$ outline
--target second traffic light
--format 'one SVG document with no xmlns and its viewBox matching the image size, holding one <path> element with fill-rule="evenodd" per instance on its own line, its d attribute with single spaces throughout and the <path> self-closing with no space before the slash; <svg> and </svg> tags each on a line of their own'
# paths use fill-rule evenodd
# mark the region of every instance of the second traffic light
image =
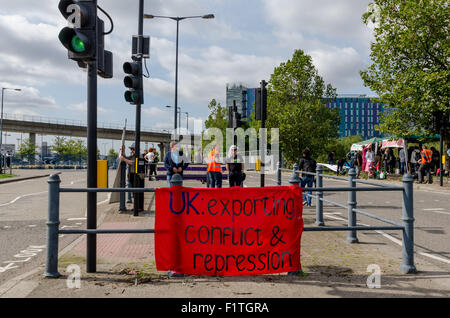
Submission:
<svg viewBox="0 0 450 318">
<path fill-rule="evenodd" d="M 261 88 L 257 88 L 256 90 L 255 99 L 255 119 L 258 120 L 265 121 L 267 118 L 267 90 L 265 87 L 265 83 L 264 81 L 263 87 L 264 85 L 263 94 L 261 94 Z"/>
<path fill-rule="evenodd" d="M 126 74 L 128 74 L 124 79 L 124 84 L 128 89 L 124 95 L 126 101 L 130 103 L 135 105 L 139 104 L 143 104 L 143 89 L 142 82 L 141 65 L 137 62 L 125 62 L 123 65 L 123 69 Z"/>
</svg>

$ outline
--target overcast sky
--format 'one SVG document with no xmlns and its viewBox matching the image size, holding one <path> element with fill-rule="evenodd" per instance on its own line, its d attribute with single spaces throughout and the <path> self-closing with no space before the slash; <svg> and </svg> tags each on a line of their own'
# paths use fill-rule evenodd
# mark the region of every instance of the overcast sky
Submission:
<svg viewBox="0 0 450 318">
<path fill-rule="evenodd" d="M 206 119 L 208 115 L 208 102 L 214 98 L 225 106 L 225 83 L 241 83 L 250 87 L 257 87 L 262 79 L 269 80 L 274 68 L 291 57 L 295 49 L 301 49 L 312 56 L 314 64 L 325 81 L 337 88 L 340 94 L 354 93 L 371 95 L 370 89 L 364 87 L 358 72 L 370 65 L 369 52 L 372 31 L 362 23 L 361 15 L 367 10 L 368 0 L 145 0 L 145 14 L 179 16 L 200 15 L 214 13 L 215 20 L 195 19 L 180 21 L 178 103 L 183 112 L 189 112 L 191 128 L 194 119 Z M 86 73 L 67 57 L 67 51 L 58 41 L 58 33 L 67 23 L 58 10 L 58 0 L 0 0 L 0 86 L 21 88 L 22 92 L 5 91 L 4 113 L 12 114 L 63 118 L 86 121 Z M 99 0 L 98 4 L 109 13 L 114 21 L 114 32 L 106 38 L 106 48 L 114 54 L 114 79 L 98 79 L 98 122 L 123 124 L 125 117 L 132 126 L 135 120 L 135 107 L 125 102 L 123 96 L 124 90 L 122 64 L 130 59 L 132 35 L 137 33 L 138 0 Z M 142 126 L 152 128 L 171 128 L 173 124 L 173 113 L 164 106 L 174 104 L 176 22 L 168 19 L 144 20 L 144 34 L 151 37 L 150 58 L 147 63 L 151 78 L 144 79 L 145 103 L 142 107 Z M 103 14 L 99 15 L 105 22 L 105 29 L 109 29 L 109 21 Z M 8 144 L 17 138 L 12 133 Z M 182 127 L 186 122 L 186 116 L 182 115 Z"/>
</svg>

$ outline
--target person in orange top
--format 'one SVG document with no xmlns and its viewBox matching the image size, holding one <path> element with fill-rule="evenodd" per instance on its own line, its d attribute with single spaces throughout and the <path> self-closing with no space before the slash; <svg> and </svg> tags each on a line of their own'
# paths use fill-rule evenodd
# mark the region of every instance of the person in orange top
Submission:
<svg viewBox="0 0 450 318">
<path fill-rule="evenodd" d="M 207 172 L 209 181 L 208 183 L 208 187 L 215 188 L 215 187 L 220 188 L 222 188 L 222 169 L 220 161 L 220 155 L 219 148 L 217 144 L 216 143 L 208 156 L 208 168 Z"/>
<path fill-rule="evenodd" d="M 432 180 L 430 171 L 432 159 L 432 151 L 428 149 L 427 149 L 426 145 L 422 145 L 422 150 L 420 153 L 421 157 L 418 162 L 420 166 L 418 170 L 418 182 L 419 184 L 423 182 L 423 176 L 426 172 L 428 183 L 432 184 Z"/>
</svg>

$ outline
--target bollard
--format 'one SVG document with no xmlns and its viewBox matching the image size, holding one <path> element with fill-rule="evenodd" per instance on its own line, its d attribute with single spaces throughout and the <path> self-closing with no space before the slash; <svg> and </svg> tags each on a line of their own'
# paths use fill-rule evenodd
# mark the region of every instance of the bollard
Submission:
<svg viewBox="0 0 450 318">
<path fill-rule="evenodd" d="M 171 182 L 171 186 L 182 186 L 183 184 L 183 180 L 180 174 L 175 174 L 173 175 L 172 176 L 170 182 Z"/>
<path fill-rule="evenodd" d="M 49 186 L 48 216 L 47 227 L 47 248 L 46 269 L 43 277 L 52 278 L 57 278 L 61 276 L 58 270 L 58 255 L 59 223 L 60 225 L 59 216 L 59 195 L 60 179 L 57 174 L 52 174 L 48 180 Z"/>
<path fill-rule="evenodd" d="M 322 200 L 323 196 L 323 192 L 321 191 L 316 193 L 316 220 L 315 224 L 318 226 L 324 226 L 323 213 L 323 202 Z M 316 169 L 316 187 L 318 188 L 322 188 L 323 186 L 323 179 L 322 175 L 323 171 L 323 167 L 321 166 L 317 166 Z"/>
<path fill-rule="evenodd" d="M 356 220 L 356 212 L 353 211 L 353 209 L 356 209 L 357 202 L 356 201 L 356 190 L 351 190 L 353 191 L 349 191 L 348 198 L 348 226 L 356 226 L 357 221 Z M 356 187 L 356 183 L 354 180 L 356 176 L 356 172 L 354 168 L 350 168 L 352 169 L 349 169 L 349 187 L 353 188 Z M 348 233 L 347 242 L 352 243 L 357 243 L 358 241 L 356 233 L 356 230 L 350 230 Z"/>
<path fill-rule="evenodd" d="M 295 164 L 293 169 L 293 173 L 290 179 L 289 178 L 289 183 L 293 185 L 295 184 L 300 185 L 301 183 L 301 179 L 299 177 L 297 172 L 296 172 L 298 169 L 298 164 Z"/>
<path fill-rule="evenodd" d="M 281 186 L 282 184 L 282 174 L 280 168 L 281 170 L 281 163 L 280 160 L 277 164 L 277 186 Z"/>
<path fill-rule="evenodd" d="M 402 257 L 402 263 L 399 269 L 406 274 L 417 273 L 417 269 L 414 265 L 414 221 L 413 188 L 413 177 L 409 174 L 403 175 L 403 185 L 404 189 L 403 193 L 402 214 L 402 219 L 404 226 L 403 232 Z"/>
<path fill-rule="evenodd" d="M 126 186 L 126 163 L 124 162 L 120 162 L 121 175 L 120 176 L 120 186 L 121 188 L 125 188 Z M 124 192 L 120 192 L 119 197 L 120 195 L 120 200 L 119 211 L 126 211 L 126 207 L 125 202 L 126 193 Z"/>
</svg>

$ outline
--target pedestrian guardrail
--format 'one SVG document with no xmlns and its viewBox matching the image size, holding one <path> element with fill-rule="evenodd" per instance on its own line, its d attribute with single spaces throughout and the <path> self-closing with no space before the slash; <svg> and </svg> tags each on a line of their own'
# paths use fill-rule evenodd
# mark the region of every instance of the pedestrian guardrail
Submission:
<svg viewBox="0 0 450 318">
<path fill-rule="evenodd" d="M 154 233 L 154 229 L 59 229 L 60 219 L 60 215 L 59 211 L 60 205 L 60 193 L 78 193 L 121 192 L 123 193 L 128 192 L 138 193 L 149 192 L 155 192 L 155 188 L 60 188 L 61 181 L 58 175 L 54 174 L 48 179 L 49 189 L 48 218 L 47 225 L 47 244 L 46 267 L 44 276 L 50 278 L 56 278 L 61 276 L 58 270 L 58 256 L 59 234 L 86 234 L 90 235 L 103 234 L 133 234 Z M 182 178 L 177 174 L 171 179 L 171 185 L 182 185 Z"/>
<path fill-rule="evenodd" d="M 316 217 L 315 224 L 319 227 L 304 227 L 303 231 L 348 231 L 347 241 L 350 243 L 358 243 L 357 231 L 378 230 L 402 230 L 402 263 L 400 267 L 401 271 L 408 274 L 417 272 L 414 263 L 414 218 L 413 195 L 413 178 L 409 173 L 403 176 L 403 186 L 393 186 L 377 182 L 357 179 L 355 169 L 351 168 L 348 174 L 348 178 L 324 174 L 322 166 L 318 165 L 315 173 L 311 172 L 299 171 L 296 163 L 292 170 L 282 168 L 278 162 L 277 181 L 278 186 L 282 186 L 282 171 L 293 172 L 288 182 L 291 184 L 301 185 L 302 181 L 299 176 L 299 173 L 315 176 L 316 180 L 316 187 L 313 188 L 303 187 L 303 191 L 316 200 Z M 378 192 L 387 191 L 395 191 L 402 192 L 402 218 L 403 224 L 401 224 L 361 210 L 357 208 L 357 198 L 356 194 L 361 191 L 374 191 Z M 323 218 L 323 202 L 331 204 L 335 206 L 347 209 L 348 213 L 348 226 L 340 226 L 326 227 Z M 357 213 L 389 224 L 389 226 L 357 226 Z M 323 198 L 324 193 L 329 192 L 340 192 L 348 192 L 348 201 L 346 205 Z M 348 182 L 348 187 L 323 187 L 323 178 L 335 179 Z M 373 187 L 357 187 L 357 183 L 370 185 Z M 317 192 L 313 196 L 312 192 Z"/>
<path fill-rule="evenodd" d="M 358 242 L 356 231 L 365 230 L 403 230 L 402 263 L 400 269 L 405 273 L 416 273 L 417 271 L 414 265 L 413 188 L 413 178 L 409 175 L 403 176 L 403 187 L 393 186 L 365 187 L 356 187 L 356 183 L 362 181 L 355 179 L 356 174 L 354 169 L 350 170 L 348 178 L 330 176 L 323 174 L 322 167 L 318 167 L 316 173 L 308 173 L 315 175 L 317 179 L 315 188 L 303 188 L 308 192 L 316 192 L 315 198 L 317 202 L 316 215 L 316 223 L 319 227 L 304 227 L 303 231 L 348 231 L 347 241 L 351 243 Z M 59 211 L 60 205 L 60 193 L 86 193 L 111 192 L 132 193 L 155 192 L 155 188 L 61 188 L 59 175 L 51 175 L 48 181 L 49 187 L 48 219 L 47 226 L 47 248 L 46 267 L 44 276 L 50 278 L 56 278 L 60 276 L 58 269 L 58 247 L 60 234 L 85 234 L 89 235 L 104 234 L 132 234 L 155 233 L 154 229 L 98 229 L 94 228 L 82 229 L 60 229 L 60 215 Z M 398 191 L 403 193 L 403 225 L 357 209 L 356 191 Z M 326 227 L 323 220 L 323 201 L 348 209 L 348 226 L 338 226 Z M 345 191 L 349 193 L 348 205 L 346 206 L 323 198 L 323 193 Z M 357 226 L 356 212 L 390 224 L 389 226 Z M 281 171 L 291 171 L 292 175 L 288 182 L 293 185 L 301 185 L 301 180 L 297 174 L 306 172 L 298 171 L 298 165 L 294 166 L 294 170 L 282 169 L 278 163 L 277 183 L 280 187 L 282 183 Z M 348 181 L 349 187 L 323 187 L 323 177 L 330 177 Z M 171 185 L 182 185 L 182 177 L 176 173 L 172 178 Z"/>
</svg>

